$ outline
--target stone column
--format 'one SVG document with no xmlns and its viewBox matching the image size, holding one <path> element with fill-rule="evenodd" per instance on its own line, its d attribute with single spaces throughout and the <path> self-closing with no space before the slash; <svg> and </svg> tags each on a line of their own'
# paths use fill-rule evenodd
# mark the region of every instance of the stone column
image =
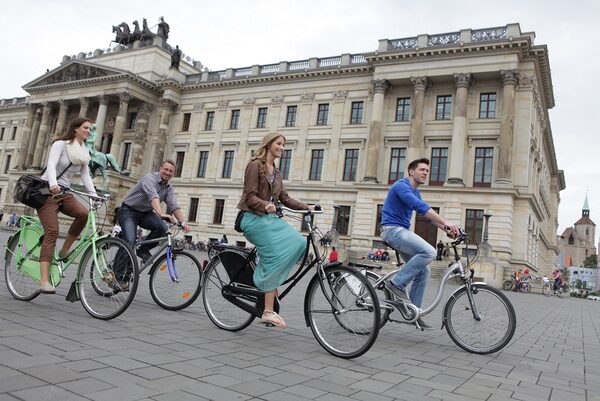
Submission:
<svg viewBox="0 0 600 401">
<path fill-rule="evenodd" d="M 506 70 L 501 72 L 503 84 L 503 97 L 498 158 L 498 173 L 496 183 L 503 185 L 510 185 L 512 182 L 512 162 L 513 142 L 514 128 L 515 106 L 515 87 L 518 81 L 518 74 L 517 70 Z"/>
<path fill-rule="evenodd" d="M 42 109 L 41 107 L 35 107 L 35 112 L 33 125 L 30 137 L 31 139 L 28 144 L 27 154 L 25 164 L 27 166 L 32 166 L 33 162 L 36 144 L 38 140 L 39 129 L 41 121 Z"/>
<path fill-rule="evenodd" d="M 173 101 L 163 98 L 159 99 L 160 119 L 158 134 L 158 139 L 156 143 L 156 147 L 154 150 L 154 159 L 151 171 L 157 171 L 164 158 L 166 140 L 168 133 L 168 129 L 171 115 L 173 110 L 176 105 Z"/>
<path fill-rule="evenodd" d="M 464 186 L 464 159 L 466 142 L 467 126 L 467 120 L 466 115 L 467 105 L 468 89 L 471 82 L 471 73 L 459 73 L 453 75 L 456 83 L 456 90 L 454 111 L 453 128 L 450 157 L 449 164 L 448 179 L 446 184 Z"/>
<path fill-rule="evenodd" d="M 148 128 L 151 114 L 154 109 L 154 106 L 148 103 L 144 103 L 139 109 L 135 127 L 135 140 L 132 146 L 130 157 L 130 161 L 128 166 L 120 166 L 121 169 L 126 169 L 135 175 L 136 174 L 142 175 L 143 163 L 150 155 L 148 151 L 150 148 L 150 138 L 148 134 Z"/>
<path fill-rule="evenodd" d="M 107 112 L 108 106 L 108 97 L 103 95 L 98 96 L 99 102 L 99 106 L 97 115 L 95 120 L 97 136 L 96 138 L 95 145 L 97 149 L 100 149 L 101 145 L 104 127 L 106 119 Z"/>
<path fill-rule="evenodd" d="M 374 96 L 373 101 L 371 119 L 369 126 L 369 134 L 367 146 L 366 174 L 363 180 L 367 182 L 379 182 L 377 178 L 377 170 L 380 150 L 383 134 L 382 130 L 383 108 L 385 92 L 390 86 L 387 80 L 371 80 L 372 90 Z"/>
<path fill-rule="evenodd" d="M 59 106 L 59 111 L 57 119 L 57 123 L 55 131 L 55 135 L 59 135 L 57 136 L 63 135 L 66 128 L 66 121 L 68 109 L 68 105 L 64 99 L 60 99 L 58 100 Z"/>
<path fill-rule="evenodd" d="M 117 116 L 115 120 L 115 124 L 111 147 L 109 153 L 113 155 L 117 160 L 120 156 L 120 147 L 122 140 L 123 131 L 125 126 L 126 119 L 128 106 L 129 101 L 133 98 L 128 92 L 120 92 L 119 95 L 119 108 Z"/>
<path fill-rule="evenodd" d="M 25 125 L 22 131 L 19 143 L 18 152 L 17 166 L 22 170 L 25 168 L 28 150 L 28 144 L 32 142 L 31 137 L 35 114 L 36 114 L 36 108 L 31 104 L 27 104 L 27 115 Z"/>
<path fill-rule="evenodd" d="M 43 102 L 42 105 L 43 109 L 42 114 L 37 141 L 33 158 L 33 166 L 41 166 L 42 160 L 42 156 L 44 152 L 44 148 L 46 141 L 46 137 L 49 132 L 49 120 L 51 108 L 48 102 Z"/>
<path fill-rule="evenodd" d="M 411 111 L 411 118 L 409 142 L 406 158 L 407 164 L 414 160 L 425 156 L 424 153 L 424 141 L 423 118 L 424 98 L 426 89 L 430 86 L 430 81 L 428 77 L 425 76 L 421 77 L 411 77 L 411 81 L 413 85 L 413 95 Z"/>
<path fill-rule="evenodd" d="M 86 117 L 87 119 L 87 112 L 89 107 L 89 103 L 90 103 L 89 99 L 85 97 L 81 97 L 79 98 L 80 102 L 80 108 L 79 117 Z"/>
</svg>

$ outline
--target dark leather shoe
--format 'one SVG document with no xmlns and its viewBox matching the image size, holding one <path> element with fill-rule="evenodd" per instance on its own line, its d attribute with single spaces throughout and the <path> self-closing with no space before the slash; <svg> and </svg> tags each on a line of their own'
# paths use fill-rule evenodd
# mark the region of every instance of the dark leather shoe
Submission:
<svg viewBox="0 0 600 401">
<path fill-rule="evenodd" d="M 152 257 L 152 254 L 147 250 L 140 250 L 138 249 L 136 253 L 138 257 L 140 257 L 142 261 L 143 265 L 144 264 Z"/>
</svg>

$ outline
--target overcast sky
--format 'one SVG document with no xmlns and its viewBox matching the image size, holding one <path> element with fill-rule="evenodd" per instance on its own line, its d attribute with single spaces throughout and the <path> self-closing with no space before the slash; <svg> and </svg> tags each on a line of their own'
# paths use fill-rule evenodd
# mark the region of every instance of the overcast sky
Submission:
<svg viewBox="0 0 600 401">
<path fill-rule="evenodd" d="M 559 167 L 565 171 L 567 189 L 562 191 L 559 212 L 559 234 L 580 217 L 585 195 L 588 190 L 592 221 L 600 222 L 600 168 L 598 116 L 600 101 L 600 51 L 600 3 L 596 1 L 553 2 L 539 0 L 521 1 L 505 0 L 492 2 L 448 0 L 409 1 L 403 0 L 312 0 L 290 1 L 285 0 L 167 1 L 113 1 L 20 0 L 0 4 L 2 31 L 0 35 L 0 99 L 28 95 L 20 87 L 60 64 L 62 56 L 108 48 L 113 37 L 111 27 L 125 21 L 133 28 L 131 21 L 146 18 L 151 28 L 162 15 L 171 27 L 169 43 L 179 45 L 183 52 L 213 70 L 337 55 L 373 51 L 377 49 L 379 39 L 392 39 L 427 34 L 501 26 L 511 23 L 520 23 L 522 32 L 536 32 L 535 44 L 548 45 L 556 106 L 549 112 Z"/>
</svg>

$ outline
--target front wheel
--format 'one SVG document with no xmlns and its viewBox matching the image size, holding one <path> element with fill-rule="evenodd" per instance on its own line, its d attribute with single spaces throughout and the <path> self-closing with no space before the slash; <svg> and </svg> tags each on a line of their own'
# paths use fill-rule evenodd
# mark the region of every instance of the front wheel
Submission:
<svg viewBox="0 0 600 401">
<path fill-rule="evenodd" d="M 114 237 L 108 237 L 95 241 L 95 245 L 89 245 L 82 257 L 79 265 L 78 276 L 79 295 L 83 306 L 90 315 L 99 319 L 108 320 L 116 317 L 123 313 L 133 301 L 137 288 L 139 275 L 137 259 L 130 247 L 124 240 Z"/>
<path fill-rule="evenodd" d="M 553 287 L 551 283 L 546 283 L 548 284 L 544 284 L 542 288 L 542 293 L 546 296 L 551 296 L 553 293 Z"/>
<path fill-rule="evenodd" d="M 564 298 L 569 296 L 569 287 L 567 284 L 563 284 L 559 289 L 557 292 L 558 297 L 560 298 Z"/>
<path fill-rule="evenodd" d="M 443 316 L 445 326 L 450 337 L 458 346 L 467 351 L 478 354 L 487 354 L 495 352 L 505 347 L 513 337 L 516 326 L 516 316 L 513 306 L 505 295 L 495 288 L 482 284 L 473 284 L 469 286 L 463 286 L 451 295 L 445 306 Z"/>
<path fill-rule="evenodd" d="M 34 299 L 40 294 L 39 289 L 39 280 L 35 280 L 32 275 L 26 274 L 27 269 L 21 269 L 17 266 L 18 262 L 16 256 L 18 250 L 19 238 L 22 233 L 19 231 L 10 238 L 6 247 L 5 260 L 5 279 L 8 290 L 13 297 L 19 300 L 28 301 Z M 28 233 L 24 233 L 21 246 L 21 254 L 28 252 L 29 248 L 35 246 L 39 238 L 39 235 L 28 235 Z M 39 262 L 35 262 L 28 260 L 21 260 L 22 263 L 28 263 L 36 266 L 30 266 L 38 270 L 37 274 L 39 275 Z"/>
<path fill-rule="evenodd" d="M 315 337 L 322 347 L 331 354 L 346 359 L 358 357 L 368 351 L 375 341 L 379 332 L 380 318 L 380 311 L 377 295 L 367 278 L 355 270 L 345 266 L 339 265 L 326 267 L 315 275 L 308 286 L 305 298 L 305 318 Z"/>
<path fill-rule="evenodd" d="M 184 309 L 193 303 L 199 295 L 201 290 L 202 269 L 198 260 L 191 254 L 184 251 L 176 250 L 171 252 L 170 262 L 166 253 L 159 258 L 154 264 L 150 271 L 149 287 L 151 296 L 158 305 L 164 309 L 173 311 Z"/>
<path fill-rule="evenodd" d="M 513 289 L 514 285 L 512 281 L 513 280 L 506 280 L 503 284 L 503 289 L 506 291 L 511 291 Z"/>
<path fill-rule="evenodd" d="M 531 286 L 529 283 L 525 282 L 523 283 L 521 283 L 519 287 L 519 290 L 524 293 L 529 293 L 531 290 Z"/>
</svg>

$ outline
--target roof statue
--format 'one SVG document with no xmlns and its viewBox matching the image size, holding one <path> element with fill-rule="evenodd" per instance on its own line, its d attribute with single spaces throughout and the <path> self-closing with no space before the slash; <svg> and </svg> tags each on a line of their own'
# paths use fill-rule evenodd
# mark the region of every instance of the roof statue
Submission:
<svg viewBox="0 0 600 401">
<path fill-rule="evenodd" d="M 114 40 L 111 41 L 124 46 L 128 46 L 139 40 L 144 43 L 152 41 L 155 36 L 159 36 L 163 39 L 163 43 L 166 43 L 170 30 L 169 24 L 164 21 L 164 17 L 161 17 L 157 25 L 157 34 L 153 33 L 148 26 L 146 18 L 143 18 L 142 26 L 141 30 L 140 28 L 138 20 L 133 21 L 134 30 L 132 31 L 127 23 L 123 22 L 118 25 L 112 27 L 112 32 L 116 35 Z"/>
</svg>

